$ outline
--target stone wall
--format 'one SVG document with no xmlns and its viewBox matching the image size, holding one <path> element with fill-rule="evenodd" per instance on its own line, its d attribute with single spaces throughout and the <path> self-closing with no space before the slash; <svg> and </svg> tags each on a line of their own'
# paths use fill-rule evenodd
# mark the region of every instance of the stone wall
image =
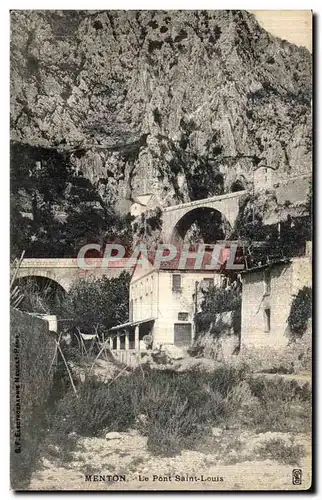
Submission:
<svg viewBox="0 0 322 500">
<path fill-rule="evenodd" d="M 49 372 L 49 368 L 55 354 L 55 343 L 53 334 L 49 332 L 49 326 L 48 321 L 12 308 L 10 326 L 10 421 L 11 453 L 11 485 L 13 489 L 24 489 L 28 484 L 34 460 L 36 460 L 38 445 L 41 438 L 41 424 L 44 410 L 52 387 L 54 368 Z"/>
<path fill-rule="evenodd" d="M 198 209 L 209 209 L 209 211 L 215 210 L 221 213 L 228 222 L 233 227 L 239 212 L 239 208 L 240 200 L 247 191 L 239 191 L 241 192 L 229 193 L 201 200 L 197 200 L 182 204 L 168 207 L 163 210 L 162 217 L 162 237 L 163 241 L 168 242 L 177 243 L 181 242 L 182 236 L 178 233 L 177 226 L 185 217 L 188 222 L 191 218 L 190 224 L 195 221 L 196 215 Z"/>
</svg>

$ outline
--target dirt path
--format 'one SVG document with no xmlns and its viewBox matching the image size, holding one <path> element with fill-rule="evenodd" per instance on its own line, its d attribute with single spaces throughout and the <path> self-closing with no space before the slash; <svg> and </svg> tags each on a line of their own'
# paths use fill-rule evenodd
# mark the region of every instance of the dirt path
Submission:
<svg viewBox="0 0 322 500">
<path fill-rule="evenodd" d="M 115 433 L 114 439 L 96 438 L 80 438 L 77 443 L 77 450 L 73 452 L 71 461 L 65 462 L 60 459 L 59 450 L 55 450 L 55 457 L 43 458 L 41 469 L 34 473 L 30 486 L 30 490 L 103 490 L 107 489 L 120 490 L 175 490 L 179 489 L 216 490 L 247 490 L 252 489 L 261 490 L 302 490 L 310 487 L 310 437 L 306 435 L 270 432 L 258 434 L 247 431 L 231 430 L 229 431 L 214 427 L 212 436 L 196 451 L 186 450 L 174 457 L 160 457 L 151 455 L 147 448 L 147 438 L 140 435 L 134 430 L 126 433 Z M 289 447 L 301 447 L 303 451 L 294 461 L 294 456 L 289 457 L 290 464 L 287 456 L 278 461 L 260 450 L 263 445 L 273 441 L 284 444 Z M 292 471 L 296 468 L 302 469 L 302 483 L 299 487 L 292 484 Z M 105 476 L 104 482 L 100 476 Z M 125 481 L 121 480 L 124 474 Z"/>
</svg>

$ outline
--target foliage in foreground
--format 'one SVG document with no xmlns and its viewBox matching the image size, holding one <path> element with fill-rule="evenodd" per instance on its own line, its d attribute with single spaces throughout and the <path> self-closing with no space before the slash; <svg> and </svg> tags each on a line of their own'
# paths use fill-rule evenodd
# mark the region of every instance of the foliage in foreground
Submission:
<svg viewBox="0 0 322 500">
<path fill-rule="evenodd" d="M 110 431 L 125 431 L 134 427 L 148 437 L 148 447 L 153 453 L 163 455 L 175 455 L 185 448 L 194 448 L 198 441 L 209 433 L 212 426 L 238 424 L 243 428 L 255 429 L 259 432 L 272 431 L 297 431 L 299 427 L 304 432 L 310 428 L 310 392 L 308 387 L 300 388 L 294 383 L 279 378 L 275 381 L 264 378 L 248 378 L 244 370 L 230 367 L 222 367 L 211 373 L 191 372 L 187 373 L 161 372 L 143 372 L 139 370 L 125 377 L 121 377 L 109 385 L 88 378 L 79 388 L 78 399 L 69 391 L 57 404 L 55 410 L 49 417 L 49 441 L 64 446 L 68 441 L 68 434 L 75 433 L 82 436 L 99 436 Z"/>
<path fill-rule="evenodd" d="M 16 280 L 15 283 L 19 288 L 20 293 L 23 297 L 23 298 L 18 307 L 19 309 L 30 313 L 47 314 L 59 314 L 65 298 L 65 292 L 60 286 L 53 281 L 45 278 L 34 278 L 24 278 Z"/>
</svg>

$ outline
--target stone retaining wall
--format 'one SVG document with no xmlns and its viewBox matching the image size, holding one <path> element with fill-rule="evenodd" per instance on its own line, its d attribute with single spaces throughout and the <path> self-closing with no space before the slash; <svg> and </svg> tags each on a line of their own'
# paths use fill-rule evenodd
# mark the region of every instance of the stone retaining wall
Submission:
<svg viewBox="0 0 322 500">
<path fill-rule="evenodd" d="M 48 321 L 12 308 L 10 322 L 10 426 L 11 448 L 11 485 L 13 489 L 24 488 L 28 484 L 32 462 L 34 460 L 41 432 L 41 426 L 42 414 L 52 387 L 55 363 L 49 374 L 49 368 L 55 354 L 55 345 L 54 334 L 49 332 L 49 326 Z"/>
</svg>

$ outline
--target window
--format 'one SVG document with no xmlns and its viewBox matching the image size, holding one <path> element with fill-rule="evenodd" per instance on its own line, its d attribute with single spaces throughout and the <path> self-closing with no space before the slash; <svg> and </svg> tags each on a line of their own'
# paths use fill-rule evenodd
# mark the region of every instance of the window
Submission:
<svg viewBox="0 0 322 500">
<path fill-rule="evenodd" d="M 185 312 L 179 312 L 178 315 L 178 320 L 181 321 L 188 321 L 189 319 L 189 313 Z"/>
<path fill-rule="evenodd" d="M 176 292 L 182 291 L 181 290 L 181 275 L 179 274 L 173 274 L 172 277 L 172 290 Z"/>
<path fill-rule="evenodd" d="M 264 330 L 265 332 L 269 332 L 271 328 L 271 310 L 268 308 L 264 310 L 264 321 L 265 325 L 264 326 Z"/>
<path fill-rule="evenodd" d="M 133 299 L 130 300 L 129 309 L 129 320 L 132 321 L 133 321 Z"/>
<path fill-rule="evenodd" d="M 265 272 L 264 270 L 264 294 L 270 294 L 271 292 L 271 275 L 270 270 L 266 270 Z"/>
</svg>

